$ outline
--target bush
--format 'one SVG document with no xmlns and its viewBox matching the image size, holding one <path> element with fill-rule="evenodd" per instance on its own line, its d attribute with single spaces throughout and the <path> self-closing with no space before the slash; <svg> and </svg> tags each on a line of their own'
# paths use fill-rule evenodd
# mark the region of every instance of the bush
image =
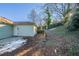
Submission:
<svg viewBox="0 0 79 59">
<path fill-rule="evenodd" d="M 70 18 L 66 23 L 67 24 L 65 24 L 67 29 L 70 31 L 74 31 L 78 29 L 79 27 L 79 13 L 74 13 L 76 14 L 73 14 Z"/>
<path fill-rule="evenodd" d="M 44 30 L 37 30 L 37 32 L 38 34 L 43 33 L 44 33 Z"/>
<path fill-rule="evenodd" d="M 44 32 L 43 28 L 42 30 L 41 27 L 37 27 L 37 34 L 45 33 Z"/>
</svg>

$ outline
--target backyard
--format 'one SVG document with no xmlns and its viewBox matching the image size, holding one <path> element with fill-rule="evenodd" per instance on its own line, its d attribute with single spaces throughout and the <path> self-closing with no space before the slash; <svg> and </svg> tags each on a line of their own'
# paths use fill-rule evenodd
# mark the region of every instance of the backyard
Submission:
<svg viewBox="0 0 79 59">
<path fill-rule="evenodd" d="M 48 30 L 46 31 L 47 35 L 47 37 L 44 36 L 44 34 L 40 34 L 35 36 L 36 37 L 27 38 L 29 39 L 27 44 L 26 44 L 15 50 L 9 53 L 5 53 L 1 55 L 6 55 L 11 56 L 9 55 L 22 56 L 59 56 L 70 55 L 79 55 L 79 54 L 78 54 L 79 50 L 78 51 L 79 45 L 78 47 L 79 43 L 78 44 L 79 40 L 78 41 L 79 36 L 77 35 L 79 35 L 78 31 L 73 32 L 69 32 L 65 30 L 64 26 L 58 26 L 60 27 L 56 27 L 56 29 L 52 30 Z"/>
<path fill-rule="evenodd" d="M 13 12 L 15 10 L 15 11 L 18 11 L 19 8 L 19 12 L 20 14 L 17 13 L 17 12 L 15 12 L 15 14 L 14 13 L 12 13 L 13 14 L 13 16 L 15 15 L 16 17 L 7 19 L 8 17 L 13 17 L 11 15 L 8 15 L 8 17 L 7 17 L 7 14 L 5 12 L 6 16 L 5 17 L 0 17 L 0 54 L 1 56 L 78 56 L 79 55 L 79 4 L 78 3 L 51 3 L 51 4 L 50 3 L 39 4 L 39 3 L 38 4 L 1 4 L 7 6 L 7 9 L 9 5 L 10 9 L 8 9 L 10 11 Z M 5 7 L 3 6 L 3 8 L 5 8 L 5 11 L 7 12 Z M 21 18 L 18 17 L 18 16 L 21 16 Z M 3 11 L 2 10 L 0 11 L 1 12 L 1 11 L 4 12 L 4 10 Z M 10 20 L 9 19 L 12 19 L 12 21 Z M 8 14 L 11 14 L 11 13 L 8 13 Z M 27 15 L 27 17 L 24 16 Z M 13 5 L 14 7 L 12 7 Z M 28 12 L 26 13 L 26 11 Z M 6 19 L 5 17 L 7 17 Z M 22 5 L 20 6 L 20 5 Z M 32 7 L 32 6 L 34 6 Z M 11 6 L 10 5 L 11 5 Z M 18 7 L 18 8 L 17 8 Z M 12 9 L 13 8 L 13 9 Z M 17 9 L 16 8 L 17 8 Z M 17 14 L 16 14 L 17 13 Z"/>
</svg>

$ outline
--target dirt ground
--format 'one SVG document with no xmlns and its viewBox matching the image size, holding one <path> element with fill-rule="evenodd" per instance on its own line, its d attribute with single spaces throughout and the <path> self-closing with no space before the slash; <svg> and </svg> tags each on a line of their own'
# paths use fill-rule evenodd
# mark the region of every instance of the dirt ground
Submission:
<svg viewBox="0 0 79 59">
<path fill-rule="evenodd" d="M 55 34 L 52 35 L 52 34 L 48 33 L 47 38 L 46 35 L 43 34 L 39 34 L 34 37 L 30 37 L 30 38 L 28 37 L 28 38 L 27 37 L 24 37 L 25 40 L 27 38 L 28 39 L 28 43 L 24 45 L 21 47 L 15 50 L 16 50 L 9 53 L 5 53 L 0 56 L 60 56 L 60 55 L 63 55 L 63 53 L 65 53 L 65 51 L 62 50 L 64 48 L 65 49 L 65 47 L 61 48 L 61 46 L 64 44 L 62 42 L 64 42 L 63 39 L 61 39 L 62 37 L 61 38 L 60 37 L 55 36 Z M 53 45 L 50 44 L 50 40 L 52 43 L 58 43 Z M 61 52 L 61 50 L 64 52 Z M 60 38 L 59 40 L 58 38 Z M 53 40 L 52 42 L 51 40 Z M 49 39 L 49 38 L 51 38 Z M 59 43 L 59 42 L 61 42 Z M 49 43 L 48 43 L 49 42 Z M 61 49 L 60 49 L 61 48 Z M 66 55 L 66 54 L 65 55 Z"/>
</svg>

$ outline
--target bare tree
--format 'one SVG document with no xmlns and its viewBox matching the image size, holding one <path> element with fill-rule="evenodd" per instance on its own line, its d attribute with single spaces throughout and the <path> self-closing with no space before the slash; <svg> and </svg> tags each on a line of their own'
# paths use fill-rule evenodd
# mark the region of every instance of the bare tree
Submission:
<svg viewBox="0 0 79 59">
<path fill-rule="evenodd" d="M 36 23 L 37 15 L 38 17 L 36 10 L 34 9 L 32 10 L 31 11 L 31 12 L 28 17 L 33 23 Z"/>
<path fill-rule="evenodd" d="M 46 15 L 45 19 L 42 19 L 46 21 L 45 22 L 48 29 L 51 23 L 51 19 L 52 21 L 51 16 L 51 12 L 49 8 L 50 7 L 46 7 L 46 9 L 44 9 L 44 12 Z"/>
<path fill-rule="evenodd" d="M 51 12 L 54 12 L 51 14 L 54 14 L 58 16 L 57 18 L 61 19 L 65 19 L 64 18 L 71 10 L 76 8 L 76 4 L 74 3 L 69 4 L 71 3 L 49 3 L 44 5 L 45 8 L 48 7 L 50 8 Z"/>
</svg>

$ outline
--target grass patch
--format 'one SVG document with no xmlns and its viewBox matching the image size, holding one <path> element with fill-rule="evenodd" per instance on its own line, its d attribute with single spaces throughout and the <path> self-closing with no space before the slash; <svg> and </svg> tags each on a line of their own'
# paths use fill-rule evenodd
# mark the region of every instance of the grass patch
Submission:
<svg viewBox="0 0 79 59">
<path fill-rule="evenodd" d="M 79 31 L 73 31 L 71 32 L 67 31 L 65 27 L 63 26 L 58 26 L 60 27 L 56 27 L 56 29 L 52 31 L 54 34 L 65 37 L 66 39 L 68 36 L 68 39 L 72 39 L 69 37 L 72 37 L 77 38 L 79 34 Z"/>
<path fill-rule="evenodd" d="M 49 32 L 53 35 L 54 33 L 54 35 L 59 36 L 64 38 L 65 42 L 64 46 L 66 46 L 66 45 L 71 47 L 67 47 L 68 51 L 67 52 L 68 55 L 79 55 L 78 51 L 79 53 L 79 30 L 77 31 L 68 32 L 64 26 L 58 26 L 60 27 L 56 27 L 56 29 Z M 59 42 L 58 42 L 54 40 L 49 40 L 49 42 L 48 40 L 46 44 L 51 45 L 56 45 L 58 43 L 59 45 Z M 52 39 L 54 39 L 53 37 Z"/>
</svg>

